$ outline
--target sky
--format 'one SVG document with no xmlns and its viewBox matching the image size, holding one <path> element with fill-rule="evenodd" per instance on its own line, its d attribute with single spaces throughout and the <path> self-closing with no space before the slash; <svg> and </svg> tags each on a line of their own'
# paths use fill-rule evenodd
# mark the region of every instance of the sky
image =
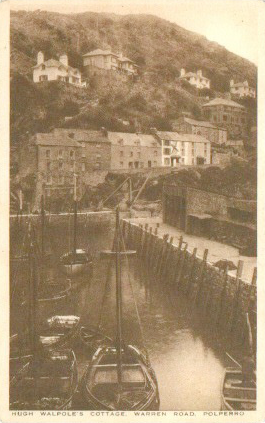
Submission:
<svg viewBox="0 0 265 423">
<path fill-rule="evenodd" d="M 142 13 L 155 15 L 175 23 L 187 29 L 205 36 L 211 41 L 215 41 L 232 52 L 251 61 L 257 65 L 258 63 L 258 47 L 257 43 L 258 31 L 258 23 L 259 7 L 263 4 L 261 0 L 159 0 L 43 0 L 11 0 L 11 10 L 34 10 L 39 9 L 53 11 L 61 13 L 76 13 L 88 11 L 113 13 L 120 14 L 137 14 Z"/>
</svg>

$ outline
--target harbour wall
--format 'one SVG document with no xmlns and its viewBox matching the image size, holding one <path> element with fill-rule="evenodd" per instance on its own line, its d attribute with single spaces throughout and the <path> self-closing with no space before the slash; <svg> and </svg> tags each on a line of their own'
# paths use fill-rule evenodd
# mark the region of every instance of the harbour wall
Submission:
<svg viewBox="0 0 265 423">
<path fill-rule="evenodd" d="M 168 286 L 170 292 L 185 296 L 189 302 L 191 308 L 196 308 L 206 318 L 208 322 L 224 335 L 226 342 L 241 346 L 246 342 L 247 327 L 246 318 L 246 313 L 248 313 L 251 325 L 254 344 L 256 350 L 257 300 L 257 289 L 256 285 L 257 275 L 255 268 L 251 285 L 241 279 L 243 262 L 239 261 L 236 276 L 230 275 L 227 269 L 222 270 L 207 261 L 208 250 L 205 249 L 203 258 L 197 257 L 197 250 L 189 251 L 187 243 L 180 237 L 178 245 L 173 244 L 173 238 L 167 235 L 159 236 L 159 231 L 157 227 L 154 232 L 146 225 L 132 223 L 127 220 L 122 220 L 122 227 L 123 234 L 127 248 L 136 250 L 139 256 L 158 284 L 159 283 Z"/>
</svg>

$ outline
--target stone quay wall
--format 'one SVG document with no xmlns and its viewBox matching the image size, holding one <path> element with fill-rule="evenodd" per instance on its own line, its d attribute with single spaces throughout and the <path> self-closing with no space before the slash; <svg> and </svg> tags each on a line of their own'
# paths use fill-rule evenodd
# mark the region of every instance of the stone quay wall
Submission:
<svg viewBox="0 0 265 423">
<path fill-rule="evenodd" d="M 173 294 L 185 296 L 190 303 L 191 308 L 198 308 L 208 321 L 224 334 L 227 341 L 231 340 L 242 346 L 246 338 L 246 312 L 249 316 L 255 348 L 256 343 L 257 289 L 256 284 L 257 274 L 255 268 L 251 285 L 241 279 L 243 262 L 239 261 L 236 277 L 230 275 L 227 269 L 221 270 L 207 261 L 208 249 L 205 250 L 203 258 L 197 257 L 197 250 L 189 251 L 187 243 L 180 237 L 178 245 L 173 244 L 173 239 L 166 235 L 161 239 L 157 227 L 154 232 L 146 225 L 138 225 L 127 220 L 122 220 L 122 227 L 123 234 L 127 248 L 136 250 L 139 256 L 158 283 L 167 284 Z"/>
</svg>

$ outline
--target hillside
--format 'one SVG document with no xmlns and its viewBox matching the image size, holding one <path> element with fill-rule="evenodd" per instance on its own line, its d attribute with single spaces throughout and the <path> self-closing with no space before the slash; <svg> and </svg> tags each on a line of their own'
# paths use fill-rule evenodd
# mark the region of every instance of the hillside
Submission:
<svg viewBox="0 0 265 423">
<path fill-rule="evenodd" d="M 163 129 L 170 129 L 170 120 L 178 117 L 183 110 L 190 111 L 200 119 L 202 98 L 197 97 L 194 88 L 176 84 L 181 66 L 190 71 L 200 69 L 212 82 L 212 95 L 221 94 L 228 90 L 229 80 L 241 81 L 246 79 L 255 87 L 257 70 L 254 64 L 228 51 L 216 43 L 209 41 L 204 37 L 186 30 L 172 23 L 151 15 L 133 15 L 121 16 L 105 14 L 87 13 L 67 15 L 42 11 L 26 12 L 11 12 L 11 140 L 13 144 L 27 140 L 29 135 L 37 131 L 46 131 L 57 125 L 65 125 L 65 120 L 65 116 L 75 116 L 66 125 L 93 128 L 101 126 L 114 130 L 131 130 L 140 129 L 146 132 L 151 125 Z M 32 68 L 36 63 L 37 52 L 43 50 L 46 59 L 57 56 L 64 52 L 68 53 L 70 65 L 82 69 L 82 54 L 96 48 L 109 48 L 117 52 L 121 51 L 140 66 L 140 76 L 137 81 L 123 82 L 118 78 L 107 76 L 94 77 L 88 81 L 88 85 L 85 89 L 70 87 L 60 83 L 32 84 Z M 128 121 L 126 128 L 121 121 Z"/>
</svg>

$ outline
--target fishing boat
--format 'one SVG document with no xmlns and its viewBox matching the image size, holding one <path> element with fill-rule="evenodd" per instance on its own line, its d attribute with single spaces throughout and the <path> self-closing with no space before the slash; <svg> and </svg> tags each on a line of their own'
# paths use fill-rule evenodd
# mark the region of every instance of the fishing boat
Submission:
<svg viewBox="0 0 265 423">
<path fill-rule="evenodd" d="M 67 409 L 71 407 L 73 397 L 77 389 L 78 384 L 77 365 L 75 355 L 71 349 L 67 349 L 52 351 L 45 349 L 40 341 L 40 337 L 36 327 L 38 298 L 37 291 L 38 286 L 37 263 L 33 244 L 31 244 L 29 256 L 30 257 L 29 284 L 29 327 L 30 355 L 18 358 L 23 358 L 27 363 L 14 370 L 15 356 L 11 360 L 10 399 L 10 409 Z"/>
<path fill-rule="evenodd" d="M 254 380 L 248 382 L 247 384 L 242 382 L 242 370 L 238 368 L 226 368 L 222 385 L 221 399 L 222 403 L 222 410 L 256 410 L 256 384 Z"/>
<path fill-rule="evenodd" d="M 80 344 L 83 346 L 81 347 L 85 346 L 87 350 L 95 352 L 98 348 L 99 346 L 106 345 L 110 345 L 114 344 L 112 339 L 95 328 L 87 327 L 82 326 L 80 329 L 79 336 Z"/>
<path fill-rule="evenodd" d="M 73 249 L 60 257 L 60 262 L 62 270 L 66 275 L 71 276 L 76 276 L 81 274 L 85 272 L 90 276 L 92 276 L 93 266 L 91 255 L 83 249 L 77 249 L 77 206 L 76 185 L 76 174 L 74 180 L 74 216 L 73 239 Z"/>
<path fill-rule="evenodd" d="M 123 338 L 122 323 L 122 294 L 121 271 L 121 256 L 126 255 L 126 251 L 121 251 L 121 245 L 120 241 L 121 233 L 119 219 L 119 211 L 117 208 L 116 216 L 115 250 L 104 253 L 116 258 L 116 342 L 111 346 L 104 345 L 99 347 L 93 356 L 85 371 L 81 384 L 81 390 L 85 401 L 92 409 L 109 410 L 159 410 L 159 397 L 158 386 L 155 374 L 146 355 L 141 352 L 134 346 L 126 344 Z"/>
</svg>

